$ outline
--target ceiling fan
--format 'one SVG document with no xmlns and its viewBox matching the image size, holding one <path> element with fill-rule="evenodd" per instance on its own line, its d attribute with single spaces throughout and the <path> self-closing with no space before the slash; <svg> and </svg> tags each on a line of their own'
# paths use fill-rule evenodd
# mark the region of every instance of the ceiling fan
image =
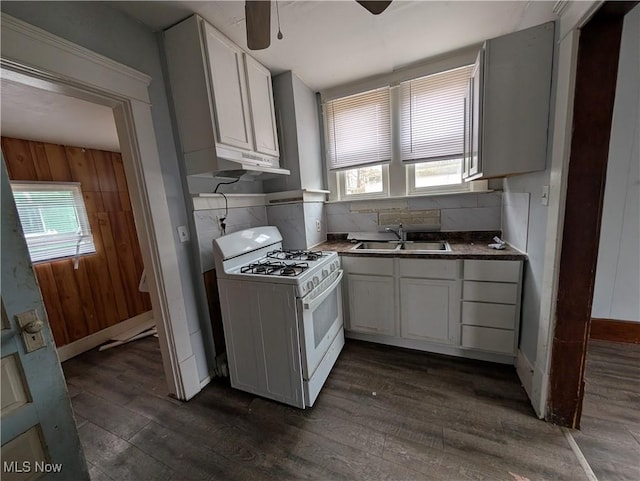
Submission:
<svg viewBox="0 0 640 481">
<path fill-rule="evenodd" d="M 269 47 L 270 41 L 271 5 L 271 0 L 247 0 L 245 3 L 245 10 L 247 34 L 247 45 L 250 50 L 260 50 Z M 373 0 L 368 1 L 362 0 L 355 0 L 362 6 L 371 13 L 375 15 L 379 15 L 392 3 L 391 1 Z M 279 30 L 277 38 L 282 39 L 282 34 Z"/>
</svg>

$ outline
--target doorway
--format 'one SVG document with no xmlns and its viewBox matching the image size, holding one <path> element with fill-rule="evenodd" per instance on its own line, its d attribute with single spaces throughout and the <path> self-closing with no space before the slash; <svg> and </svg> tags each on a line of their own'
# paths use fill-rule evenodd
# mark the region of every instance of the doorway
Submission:
<svg viewBox="0 0 640 481">
<path fill-rule="evenodd" d="M 76 45 L 11 17 L 3 15 L 1 78 L 44 90 L 54 92 L 105 106 L 112 110 L 122 149 L 122 156 L 144 265 L 146 269 L 154 317 L 157 323 L 164 371 L 169 393 L 179 399 L 188 400 L 201 390 L 197 369 L 190 342 L 180 276 L 176 268 L 177 256 L 154 132 L 148 91 L 149 77 Z"/>
<path fill-rule="evenodd" d="M 556 321 L 553 338 L 546 419 L 563 426 L 579 428 L 584 394 L 584 370 L 591 323 L 591 314 L 607 165 L 623 23 L 624 17 L 638 2 L 609 2 L 604 4 L 581 30 L 577 63 L 570 158 L 556 302 Z"/>
</svg>

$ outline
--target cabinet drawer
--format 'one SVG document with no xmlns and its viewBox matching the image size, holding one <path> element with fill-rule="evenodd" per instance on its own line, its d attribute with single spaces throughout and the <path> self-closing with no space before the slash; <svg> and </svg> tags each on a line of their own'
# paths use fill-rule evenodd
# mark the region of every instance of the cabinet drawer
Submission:
<svg viewBox="0 0 640 481">
<path fill-rule="evenodd" d="M 463 284 L 463 300 L 468 301 L 476 301 L 492 303 L 513 304 L 517 304 L 518 284 L 467 281 L 465 280 Z"/>
<path fill-rule="evenodd" d="M 515 329 L 516 309 L 515 305 L 483 303 L 464 301 L 462 307 L 462 324 L 505 329 Z"/>
<path fill-rule="evenodd" d="M 457 279 L 459 271 L 459 261 L 453 260 L 431 259 L 399 259 L 399 273 L 401 277 L 433 278 L 440 279 Z"/>
<path fill-rule="evenodd" d="M 486 260 L 464 260 L 464 270 L 463 279 L 468 280 L 507 282 L 518 282 L 520 278 L 520 261 Z"/>
<path fill-rule="evenodd" d="M 342 264 L 347 273 L 360 274 L 386 275 L 393 276 L 393 258 L 358 257 L 342 256 Z"/>
<path fill-rule="evenodd" d="M 462 347 L 477 349 L 486 351 L 497 352 L 507 354 L 514 354 L 514 340 L 515 332 L 511 330 L 503 330 L 490 328 L 462 325 Z"/>
</svg>

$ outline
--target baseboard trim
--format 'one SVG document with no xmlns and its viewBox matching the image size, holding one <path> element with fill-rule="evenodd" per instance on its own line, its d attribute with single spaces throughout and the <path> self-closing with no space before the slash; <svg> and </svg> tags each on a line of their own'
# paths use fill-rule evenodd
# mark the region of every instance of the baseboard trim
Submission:
<svg viewBox="0 0 640 481">
<path fill-rule="evenodd" d="M 533 366 L 525 354 L 520 350 L 518 350 L 516 360 L 516 371 L 519 378 L 530 400 L 532 400 L 533 381 L 534 373 L 534 368 Z"/>
<path fill-rule="evenodd" d="M 56 349 L 61 363 L 82 353 L 94 348 L 125 332 L 136 328 L 152 320 L 153 318 L 153 311 L 150 310 L 114 325 L 92 334 L 86 337 L 60 347 Z"/>
<path fill-rule="evenodd" d="M 640 322 L 613 319 L 591 318 L 591 324 L 590 339 L 640 344 Z"/>
</svg>

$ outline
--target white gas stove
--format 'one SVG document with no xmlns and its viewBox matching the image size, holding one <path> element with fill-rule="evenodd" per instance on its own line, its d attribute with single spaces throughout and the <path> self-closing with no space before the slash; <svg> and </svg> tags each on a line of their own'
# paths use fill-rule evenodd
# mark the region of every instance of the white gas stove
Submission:
<svg viewBox="0 0 640 481">
<path fill-rule="evenodd" d="M 249 252 L 243 251 L 242 244 L 247 238 L 235 239 L 232 245 L 226 242 L 218 243 L 218 251 L 216 258 L 224 259 L 221 264 L 222 270 L 217 276 L 221 277 L 251 280 L 257 282 L 268 282 L 295 285 L 297 289 L 297 297 L 303 297 L 321 284 L 325 280 L 334 276 L 341 266 L 337 252 L 327 251 L 301 250 L 289 250 L 283 249 L 280 235 L 276 227 L 271 227 L 276 230 L 270 232 L 270 244 Z M 260 235 L 266 235 L 262 230 L 267 228 L 261 228 Z"/>
<path fill-rule="evenodd" d="M 214 251 L 231 382 L 234 387 L 303 408 L 313 404 L 344 343 L 341 288 L 342 271 L 337 253 L 328 251 L 282 250 L 282 237 L 276 227 L 268 226 L 249 229 L 224 236 L 214 240 Z"/>
</svg>

